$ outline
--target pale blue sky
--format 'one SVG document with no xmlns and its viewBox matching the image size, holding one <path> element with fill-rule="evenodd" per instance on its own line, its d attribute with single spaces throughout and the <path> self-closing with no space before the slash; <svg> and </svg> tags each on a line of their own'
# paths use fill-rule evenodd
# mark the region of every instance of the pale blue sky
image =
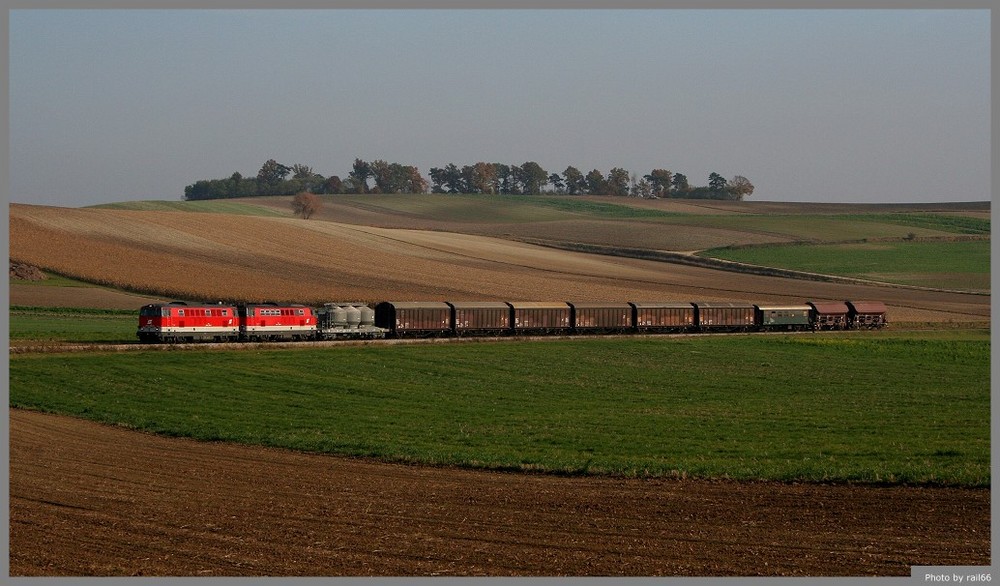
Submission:
<svg viewBox="0 0 1000 586">
<path fill-rule="evenodd" d="M 346 176 L 355 157 L 415 165 L 426 178 L 431 167 L 482 161 L 518 164 L 534 160 L 548 171 L 624 168 L 641 176 L 658 167 L 686 174 L 693 185 L 706 185 L 709 173 L 747 176 L 757 188 L 751 199 L 783 201 L 878 202 L 974 201 L 990 199 L 990 12 L 986 10 L 491 10 L 26 10 L 10 11 L 10 181 L 11 201 L 72 206 L 137 199 L 180 200 L 185 186 L 197 180 L 254 174 L 267 159 L 311 165 L 320 174 Z"/>
</svg>

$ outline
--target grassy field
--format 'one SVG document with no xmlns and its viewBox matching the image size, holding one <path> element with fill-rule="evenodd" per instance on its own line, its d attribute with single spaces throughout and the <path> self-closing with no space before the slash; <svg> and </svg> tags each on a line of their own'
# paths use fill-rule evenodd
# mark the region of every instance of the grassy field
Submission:
<svg viewBox="0 0 1000 586">
<path fill-rule="evenodd" d="M 907 241 L 793 246 L 763 246 L 715 249 L 704 252 L 706 256 L 758 265 L 916 285 L 990 290 L 990 240 L 975 241 L 935 242 Z"/>
<path fill-rule="evenodd" d="M 73 355 L 12 355 L 10 361 L 10 405 L 63 413 L 159 433 L 432 464 L 569 473 L 989 486 L 989 331 L 907 333 L 879 333 L 789 336 L 724 336 L 675 339 L 617 339 L 406 346 L 179 351 Z"/>
<path fill-rule="evenodd" d="M 205 213 L 217 213 L 237 215 L 266 216 L 279 217 L 291 214 L 285 214 L 270 208 L 243 202 L 238 199 L 227 199 L 223 200 L 183 201 L 163 201 L 153 200 L 120 202 L 88 206 L 94 209 L 127 210 L 136 211 L 181 211 Z"/>
<path fill-rule="evenodd" d="M 9 338 L 13 345 L 23 341 L 50 342 L 118 343 L 135 341 L 138 321 L 137 310 L 107 310 L 48 307 L 20 307 L 14 306 L 9 308 Z"/>
</svg>

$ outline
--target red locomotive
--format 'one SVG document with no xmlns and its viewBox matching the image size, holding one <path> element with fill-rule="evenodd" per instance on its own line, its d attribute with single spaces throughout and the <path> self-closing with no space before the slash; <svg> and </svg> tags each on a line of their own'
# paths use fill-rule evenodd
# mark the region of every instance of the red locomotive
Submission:
<svg viewBox="0 0 1000 586">
<path fill-rule="evenodd" d="M 240 327 L 237 319 L 237 307 L 229 305 L 192 305 L 179 301 L 169 303 L 144 305 L 140 310 L 140 318 L 138 334 L 140 342 L 176 342 L 202 340 L 227 341 L 238 341 L 240 333 Z"/>
</svg>

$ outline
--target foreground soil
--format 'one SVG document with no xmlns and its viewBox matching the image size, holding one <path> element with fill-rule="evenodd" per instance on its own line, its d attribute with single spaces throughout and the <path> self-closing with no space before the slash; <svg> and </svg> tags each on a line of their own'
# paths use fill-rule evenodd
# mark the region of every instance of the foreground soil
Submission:
<svg viewBox="0 0 1000 586">
<path fill-rule="evenodd" d="M 389 576 L 484 575 L 496 576 L 847 575 L 909 575 L 913 565 L 988 565 L 990 561 L 990 490 L 930 488 L 556 477 L 406 466 L 268 449 L 167 438 L 60 416 L 10 409 L 10 575 L 77 575 L 244 576 L 248 575 Z"/>
</svg>

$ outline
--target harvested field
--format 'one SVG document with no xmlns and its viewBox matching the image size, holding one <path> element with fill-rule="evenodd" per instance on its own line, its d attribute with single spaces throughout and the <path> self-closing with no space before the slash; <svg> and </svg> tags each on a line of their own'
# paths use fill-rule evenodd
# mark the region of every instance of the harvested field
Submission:
<svg viewBox="0 0 1000 586">
<path fill-rule="evenodd" d="M 64 417 L 11 409 L 10 568 L 11 576 L 222 576 L 756 576 L 909 576 L 912 565 L 988 565 L 990 560 L 990 490 L 552 477 L 415 467 L 152 436 Z"/>
<path fill-rule="evenodd" d="M 311 220 L 171 212 L 152 212 L 11 205 L 10 258 L 77 278 L 159 297 L 195 300 L 267 300 L 315 303 L 346 299 L 374 302 L 390 298 L 422 300 L 563 300 L 571 290 L 577 300 L 742 300 L 776 302 L 816 299 L 881 299 L 887 303 L 895 321 L 989 321 L 990 296 L 934 292 L 765 277 L 649 261 L 559 251 L 499 239 L 451 233 L 365 227 Z"/>
<path fill-rule="evenodd" d="M 909 575 L 912 565 L 982 565 L 990 563 L 990 490 L 556 477 L 423 468 L 153 436 L 64 417 L 10 410 L 10 571 L 12 575 L 320 576 L 550 576 Z M 78 278 L 147 294 L 134 296 L 106 289 L 12 284 L 11 304 L 132 309 L 159 299 L 285 300 L 316 304 L 335 300 L 565 300 L 635 300 L 801 302 L 805 300 L 874 299 L 886 301 L 892 323 L 989 324 L 991 296 L 785 279 L 541 248 L 482 235 L 572 238 L 574 229 L 620 246 L 643 235 L 602 222 L 475 225 L 476 235 L 417 231 L 406 228 L 446 228 L 420 219 L 349 206 L 326 206 L 335 222 L 289 218 L 10 205 L 10 258 Z M 734 236 L 708 231 L 656 236 L 667 249 L 695 250 L 708 240 Z M 739 202 L 685 202 L 686 212 L 745 214 Z"/>
<path fill-rule="evenodd" d="M 83 308 L 112 309 L 131 309 L 136 310 L 144 304 L 163 302 L 167 300 L 161 298 L 133 295 L 113 290 L 94 287 L 50 287 L 22 284 L 11 284 L 9 289 L 10 295 L 10 305 L 15 306 L 62 307 Z"/>
</svg>

